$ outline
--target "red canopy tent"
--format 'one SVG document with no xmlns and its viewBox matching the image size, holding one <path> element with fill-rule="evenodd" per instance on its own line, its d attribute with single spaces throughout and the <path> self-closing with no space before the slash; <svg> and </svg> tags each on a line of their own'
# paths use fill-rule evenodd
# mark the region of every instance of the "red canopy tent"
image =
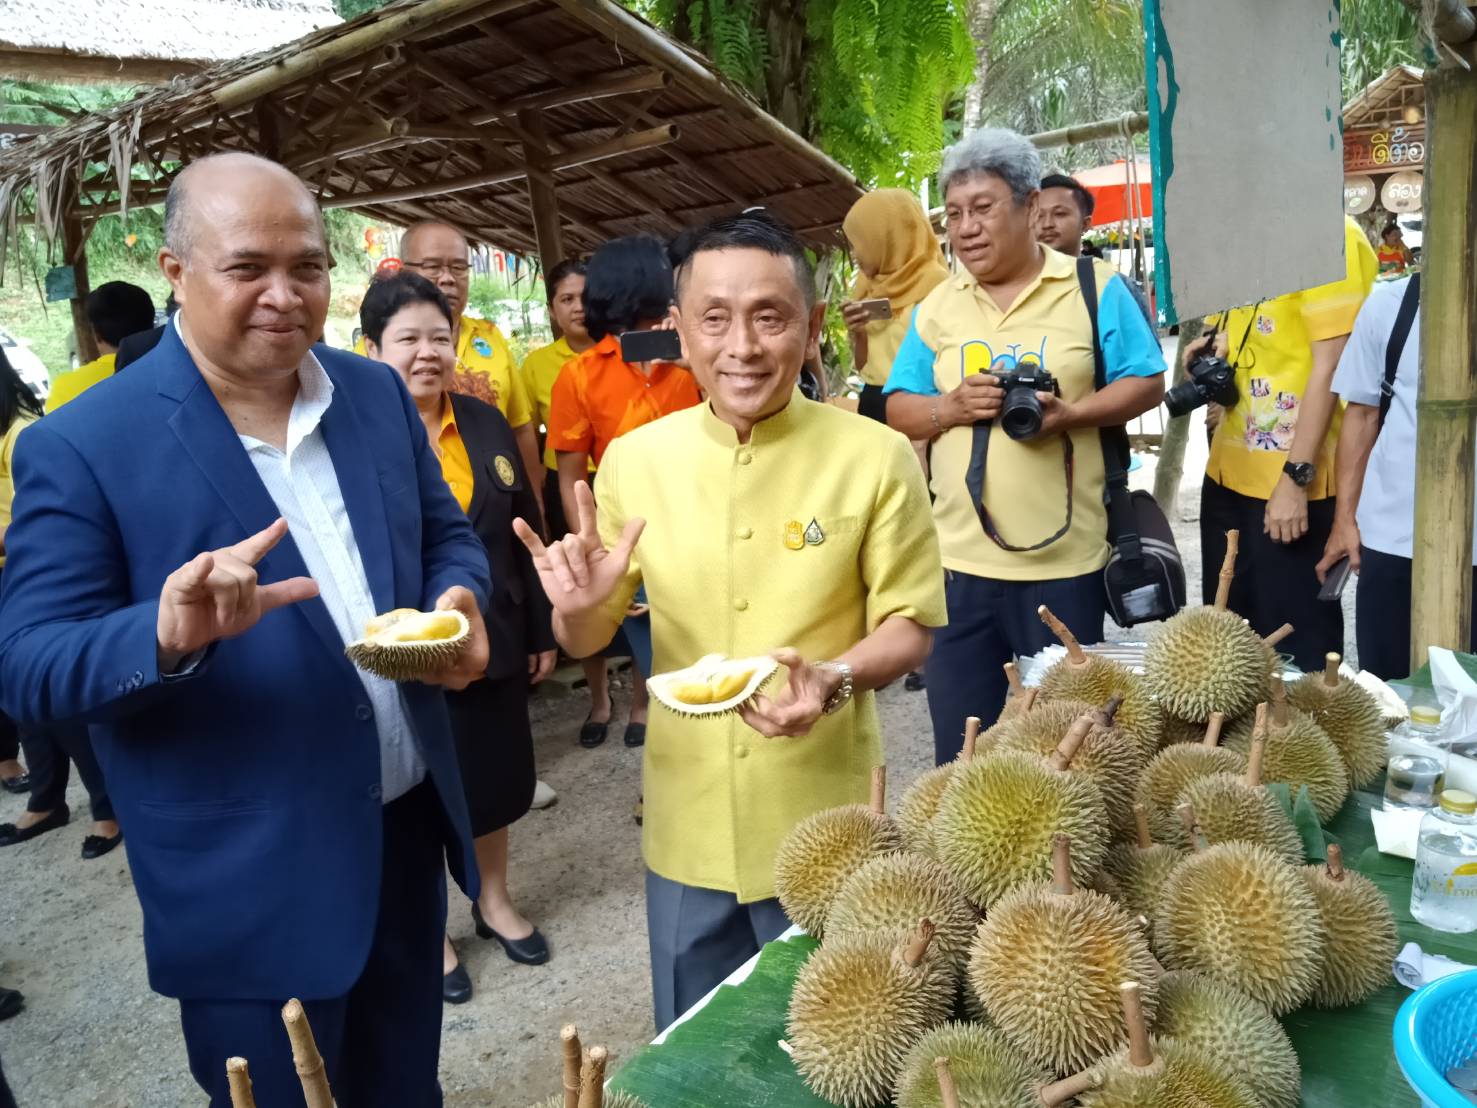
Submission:
<svg viewBox="0 0 1477 1108">
<path fill-rule="evenodd" d="M 1126 160 L 1120 159 L 1111 164 L 1090 169 L 1073 174 L 1074 178 L 1094 196 L 1095 206 L 1092 219 L 1095 226 L 1103 226 L 1136 216 L 1147 217 L 1152 216 L 1151 164 L 1146 158 L 1138 160 L 1135 167 L 1137 178 L 1137 212 L 1130 208 L 1131 189 L 1129 166 Z"/>
</svg>

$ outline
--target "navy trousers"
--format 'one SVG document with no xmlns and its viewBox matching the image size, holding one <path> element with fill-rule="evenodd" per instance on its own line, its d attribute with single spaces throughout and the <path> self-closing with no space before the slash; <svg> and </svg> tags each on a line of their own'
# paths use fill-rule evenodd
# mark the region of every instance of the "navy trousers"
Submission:
<svg viewBox="0 0 1477 1108">
<path fill-rule="evenodd" d="M 1383 553 L 1361 546 L 1359 579 L 1356 597 L 1356 640 L 1360 667 L 1386 680 L 1400 680 L 1411 673 L 1410 631 L 1411 625 L 1412 559 Z M 1477 567 L 1473 567 L 1473 641 L 1477 643 Z"/>
<path fill-rule="evenodd" d="M 98 822 L 115 820 L 115 814 L 100 767 L 96 759 L 87 727 L 79 724 L 21 727 L 20 738 L 32 784 L 27 806 L 29 812 L 48 812 L 63 806 L 70 776 L 70 765 L 74 762 L 89 796 L 91 817 Z"/>
<path fill-rule="evenodd" d="M 791 923 L 775 898 L 741 905 L 733 893 L 685 885 L 646 871 L 647 916 L 653 984 L 655 1026 L 660 1033 L 761 949 L 788 929 Z"/>
<path fill-rule="evenodd" d="M 1100 571 L 1072 578 L 1031 581 L 1005 581 L 946 570 L 945 580 L 948 626 L 936 629 L 925 673 L 933 728 L 936 765 L 954 760 L 962 749 L 964 720 L 977 715 L 987 727 L 997 719 L 1005 703 L 1008 686 L 1003 666 L 1017 657 L 1029 656 L 1057 641 L 1036 612 L 1045 603 L 1085 645 L 1102 641 L 1106 603 Z"/>
<path fill-rule="evenodd" d="M 302 999 L 338 1108 L 440 1108 L 442 1097 L 437 1075 L 442 1015 L 442 947 L 447 904 L 441 819 L 434 787 L 428 781 L 384 807 L 383 873 L 375 934 L 363 973 L 344 997 Z M 248 1061 L 258 1105 L 302 1105 L 303 1094 L 280 1013 L 285 997 L 268 1000 L 182 999 L 181 1018 L 191 1072 L 210 1097 L 210 1108 L 230 1108 L 225 1066 L 227 1058 L 240 1055 Z"/>
</svg>

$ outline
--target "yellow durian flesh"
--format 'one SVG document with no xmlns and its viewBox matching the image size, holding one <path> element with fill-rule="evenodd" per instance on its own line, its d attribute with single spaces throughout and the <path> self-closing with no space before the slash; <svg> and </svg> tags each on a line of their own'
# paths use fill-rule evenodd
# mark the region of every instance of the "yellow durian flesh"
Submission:
<svg viewBox="0 0 1477 1108">
<path fill-rule="evenodd" d="M 651 696 L 669 709 L 680 714 L 695 715 L 719 714 L 735 710 L 754 697 L 778 670 L 780 664 L 768 657 L 733 659 L 715 654 L 703 657 L 687 668 L 652 676 L 647 683 Z"/>
<path fill-rule="evenodd" d="M 381 643 L 439 642 L 454 639 L 461 635 L 467 628 L 467 622 L 462 613 L 453 610 L 425 613 L 415 613 L 400 620 L 374 636 Z"/>
<path fill-rule="evenodd" d="M 443 669 L 455 660 L 470 639 L 470 623 L 462 613 L 453 609 L 432 612 L 398 609 L 374 618 L 367 623 L 365 636 L 346 646 L 345 653 L 352 663 L 365 671 L 393 681 L 410 681 L 420 679 Z"/>
</svg>

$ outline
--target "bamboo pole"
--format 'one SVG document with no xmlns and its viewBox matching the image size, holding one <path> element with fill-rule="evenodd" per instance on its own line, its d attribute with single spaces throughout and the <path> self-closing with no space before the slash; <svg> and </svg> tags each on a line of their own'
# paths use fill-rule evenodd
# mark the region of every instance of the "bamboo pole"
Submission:
<svg viewBox="0 0 1477 1108">
<path fill-rule="evenodd" d="M 1474 419 L 1477 415 L 1477 206 L 1472 202 L 1477 185 L 1477 75 L 1453 65 L 1427 68 L 1425 77 L 1429 150 L 1425 176 L 1426 247 L 1421 284 L 1420 352 L 1422 369 L 1417 406 L 1416 494 L 1411 619 L 1412 671 L 1425 663 L 1430 645 L 1466 651 L 1471 644 Z"/>
<path fill-rule="evenodd" d="M 670 86 L 670 76 L 663 71 L 655 70 L 644 73 L 604 78 L 546 92 L 516 97 L 487 111 L 471 114 L 468 118 L 472 124 L 478 125 L 512 117 L 522 111 L 539 110 L 582 103 L 634 93 L 661 90 Z"/>
<path fill-rule="evenodd" d="M 1148 130 L 1149 118 L 1147 112 L 1134 112 L 1118 117 L 1042 132 L 1027 136 L 1032 143 L 1039 148 L 1075 145 L 1122 136 L 1125 124 L 1130 135 L 1142 133 Z"/>
<path fill-rule="evenodd" d="M 526 185 L 537 245 L 543 272 L 547 276 L 564 257 L 564 250 L 556 187 L 551 174 L 546 177 L 530 173 L 526 180 Z M 545 117 L 541 111 L 529 109 L 517 113 L 518 124 L 530 137 L 524 143 L 524 159 L 531 166 L 543 167 L 548 164 L 549 154 Z"/>
<path fill-rule="evenodd" d="M 1438 39 L 1449 44 L 1467 44 L 1477 37 L 1477 17 L 1468 6 L 1466 0 L 1435 0 L 1432 26 Z M 1402 0 L 1405 6 L 1419 15 L 1423 14 L 1423 0 Z"/>
</svg>

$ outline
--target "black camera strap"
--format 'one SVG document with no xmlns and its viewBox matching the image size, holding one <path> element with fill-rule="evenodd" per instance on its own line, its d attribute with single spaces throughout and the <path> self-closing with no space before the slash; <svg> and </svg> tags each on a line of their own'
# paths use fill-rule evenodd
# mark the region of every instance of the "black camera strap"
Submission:
<svg viewBox="0 0 1477 1108">
<path fill-rule="evenodd" d="M 1379 404 L 1378 427 L 1383 427 L 1393 400 L 1395 383 L 1402 354 L 1414 322 L 1415 315 L 1419 307 L 1420 291 L 1420 273 L 1411 276 L 1405 290 L 1386 346 L 1385 369 Z"/>
<path fill-rule="evenodd" d="M 1099 428 L 1103 451 L 1110 538 L 1124 561 L 1139 561 L 1143 555 L 1129 491 L 1128 468 L 1131 459 L 1130 442 L 1125 426 L 1120 425 Z M 1100 341 L 1097 281 L 1093 257 L 1083 256 L 1077 259 L 1077 275 L 1091 325 L 1094 365 L 1094 389 L 1100 391 L 1107 386 L 1105 359 Z"/>
<path fill-rule="evenodd" d="M 978 517 L 986 534 L 996 545 L 1009 552 L 1029 552 L 1042 549 L 1063 537 L 1070 529 L 1073 513 L 1074 461 L 1073 448 L 1070 435 L 1064 433 L 1060 437 L 1062 442 L 1067 499 L 1065 521 L 1055 533 L 1038 543 L 1028 546 L 1016 546 L 1005 541 L 999 534 L 984 504 L 984 490 L 985 470 L 992 420 L 974 423 L 970 463 L 966 473 L 966 485 Z"/>
</svg>

